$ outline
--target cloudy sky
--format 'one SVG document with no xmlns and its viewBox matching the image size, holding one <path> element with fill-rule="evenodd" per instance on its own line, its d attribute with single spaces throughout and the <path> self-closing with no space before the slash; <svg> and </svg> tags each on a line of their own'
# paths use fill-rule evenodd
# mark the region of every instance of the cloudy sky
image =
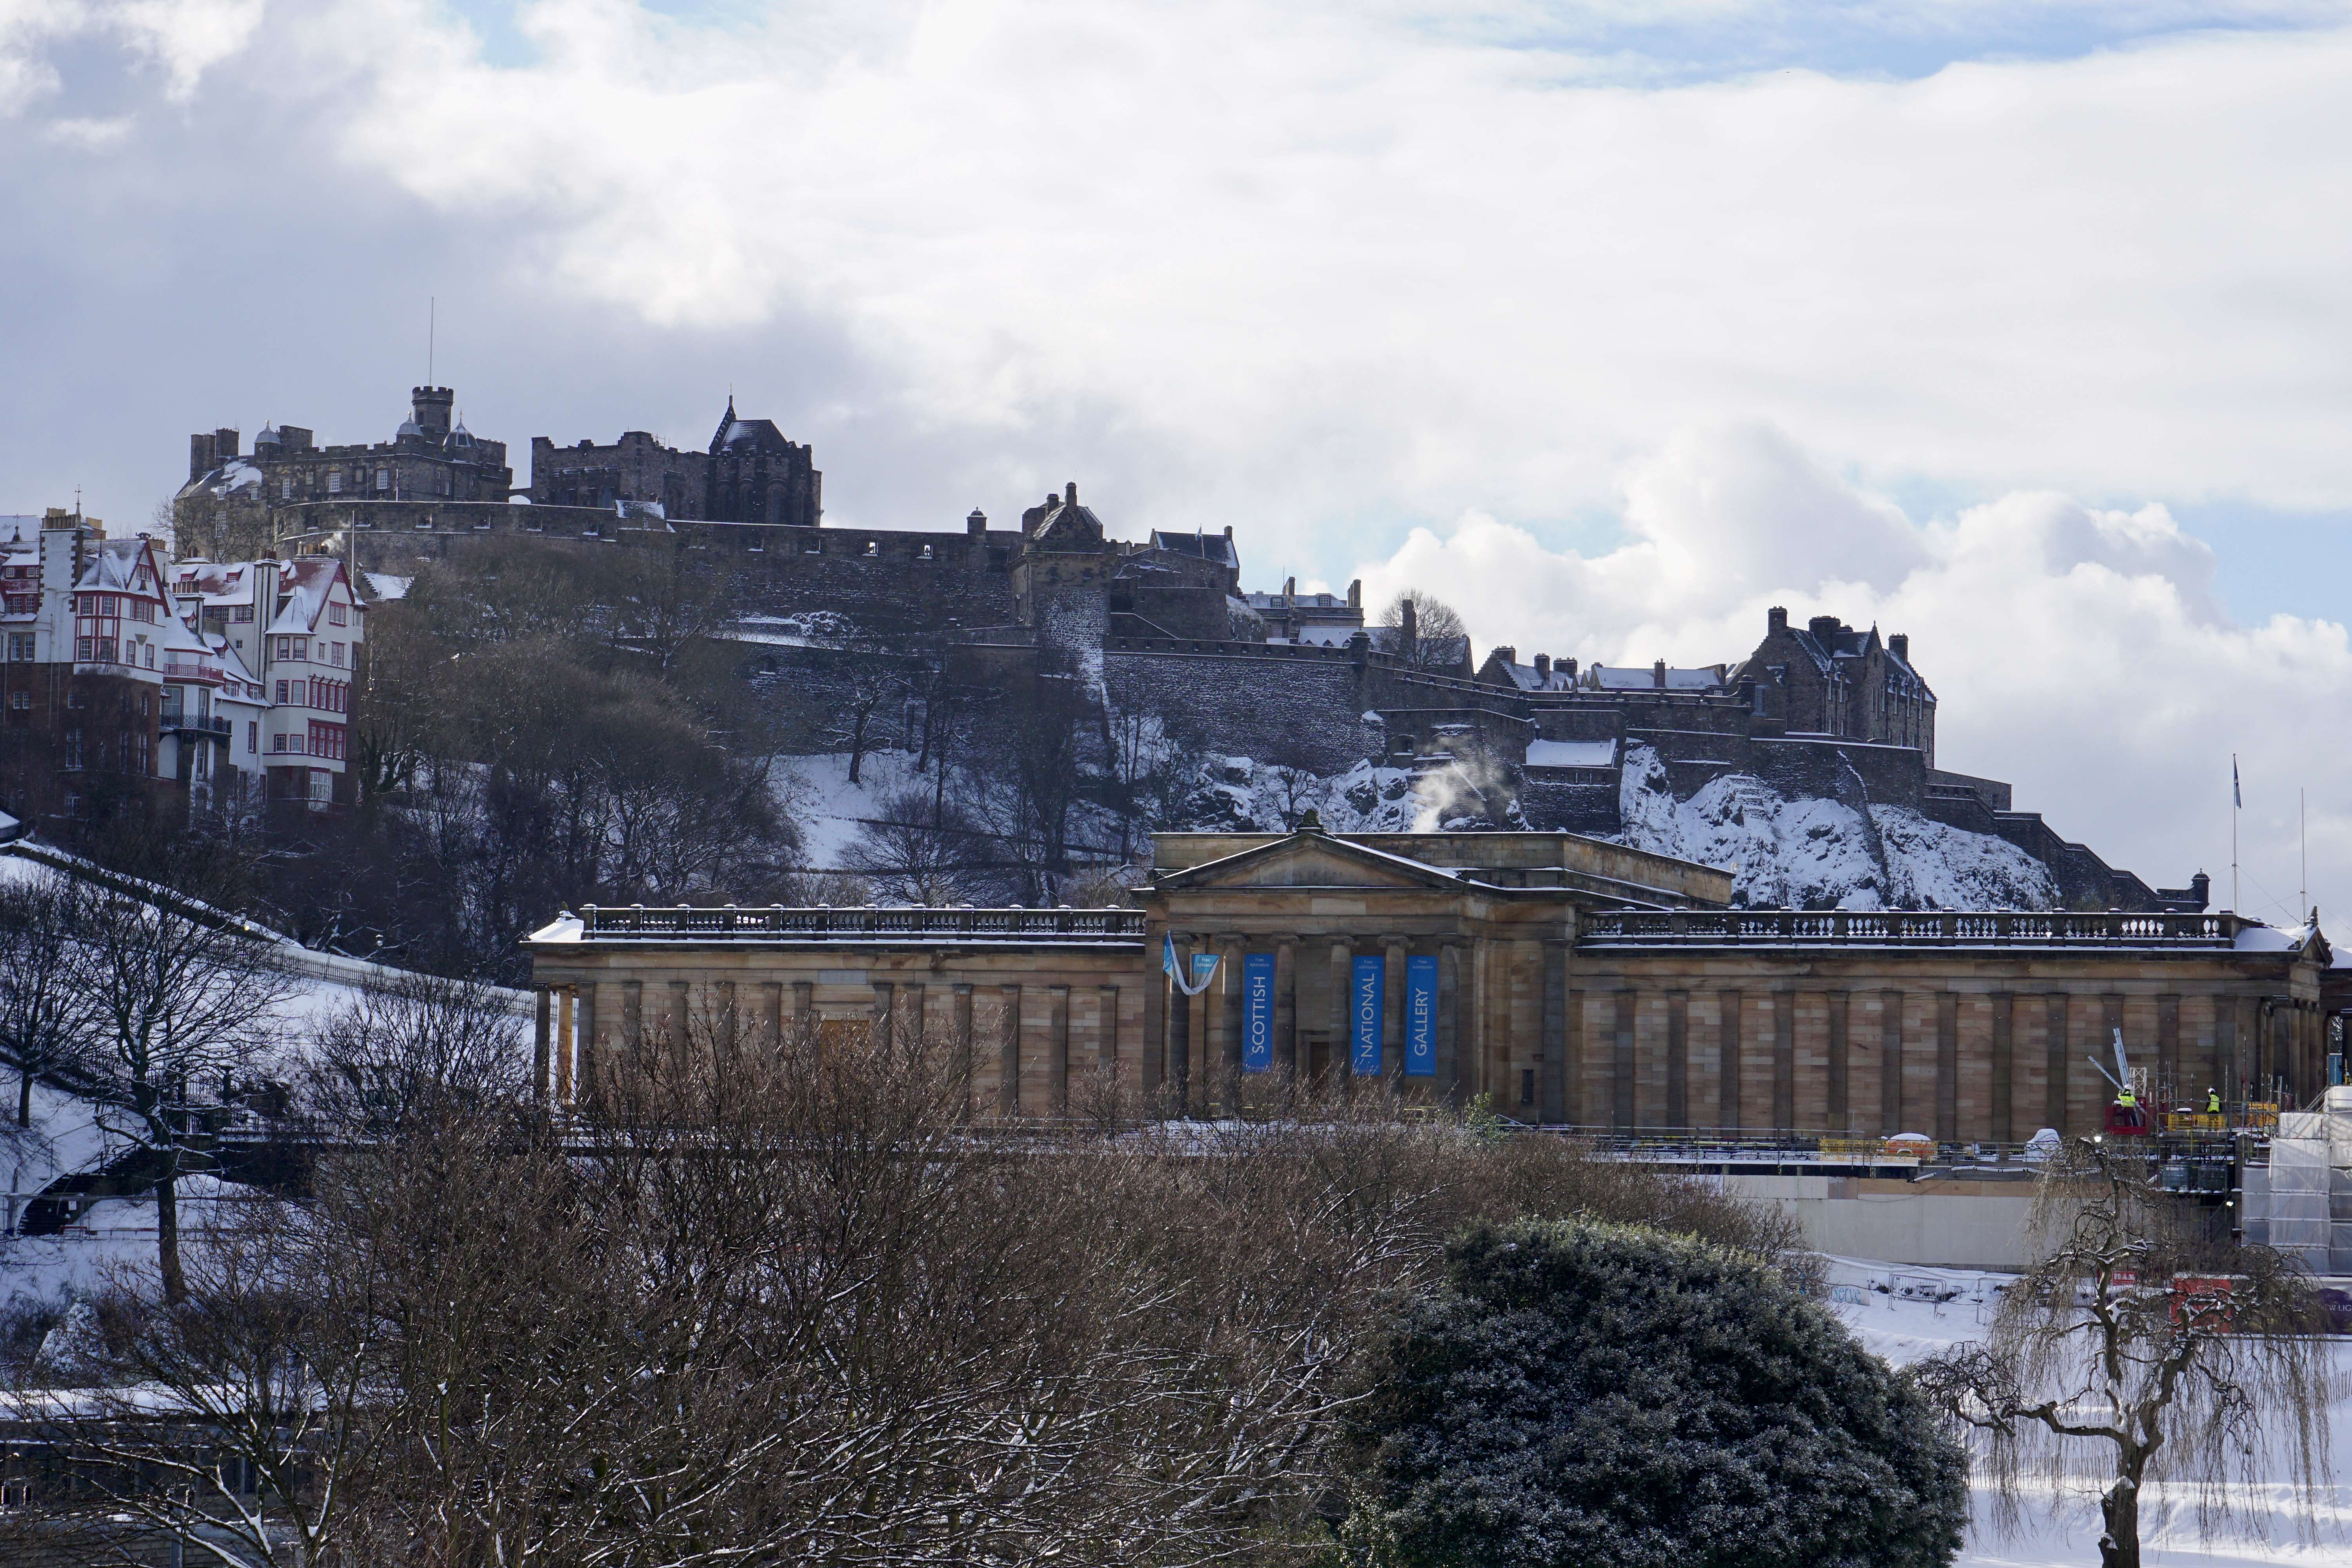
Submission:
<svg viewBox="0 0 2352 1568">
<path fill-rule="evenodd" d="M 2188 0 L 1649 0 L 1170 2 L 1160 0 L 0 0 L 0 512 L 68 502 L 138 522 L 184 474 L 187 431 L 291 419 L 333 440 L 388 437 L 425 366 L 427 300 L 440 301 L 436 368 L 476 430 L 515 445 L 643 428 L 700 446 L 729 395 L 817 447 L 831 522 L 940 528 L 977 504 L 1000 520 L 1072 478 L 1118 531 L 1235 525 L 1251 584 L 1423 585 L 1460 603 L 1482 642 L 1614 661 L 1716 661 L 1752 647 L 1769 604 L 1905 630 L 1941 702 L 1941 764 L 2013 779 L 2020 804 L 2154 882 L 2229 872 L 2229 756 L 2245 770 L 2244 908 L 2284 920 L 2297 898 L 2296 789 L 2309 789 L 2312 897 L 2352 896 L 2352 801 L 2338 758 L 2352 689 L 2342 591 L 2352 552 L 2352 5 Z"/>
</svg>

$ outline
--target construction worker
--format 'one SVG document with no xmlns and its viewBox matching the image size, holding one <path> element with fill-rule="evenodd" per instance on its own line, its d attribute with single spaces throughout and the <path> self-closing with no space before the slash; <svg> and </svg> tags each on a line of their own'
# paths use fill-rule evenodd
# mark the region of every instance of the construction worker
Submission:
<svg viewBox="0 0 2352 1568">
<path fill-rule="evenodd" d="M 2210 1116 L 2218 1116 L 2222 1114 L 2222 1102 L 2217 1089 L 2209 1087 L 2207 1100 L 2206 1114 Z"/>
<path fill-rule="evenodd" d="M 2116 1103 L 2126 1112 L 2136 1111 L 2137 1108 L 2137 1100 L 2131 1089 L 2127 1086 L 2120 1089 Z"/>
</svg>

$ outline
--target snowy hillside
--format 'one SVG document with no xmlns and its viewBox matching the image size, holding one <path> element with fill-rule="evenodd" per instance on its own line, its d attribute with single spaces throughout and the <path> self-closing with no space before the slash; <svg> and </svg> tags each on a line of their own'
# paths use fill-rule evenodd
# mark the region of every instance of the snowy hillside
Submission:
<svg viewBox="0 0 2352 1568">
<path fill-rule="evenodd" d="M 1630 846 L 1734 870 L 1736 898 L 1759 907 L 1965 909 L 2050 908 L 2059 902 L 2055 885 L 2042 863 L 2002 839 L 1951 827 L 1905 807 L 1871 804 L 1864 810 L 1834 799 L 1790 797 L 1753 774 L 1731 773 L 1711 779 L 1685 802 L 1674 797 L 1664 764 L 1653 748 L 1634 744 L 1626 752 L 1621 790 L 1622 839 Z"/>
</svg>

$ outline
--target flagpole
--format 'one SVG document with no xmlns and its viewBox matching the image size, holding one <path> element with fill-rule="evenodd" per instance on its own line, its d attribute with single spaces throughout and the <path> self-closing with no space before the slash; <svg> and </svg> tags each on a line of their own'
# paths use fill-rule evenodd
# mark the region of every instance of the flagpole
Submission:
<svg viewBox="0 0 2352 1568">
<path fill-rule="evenodd" d="M 2306 790 L 2298 787 L 2298 823 L 2300 877 L 2298 921 L 2307 918 L 2309 910 L 2308 889 Z"/>
<path fill-rule="evenodd" d="M 2233 752 L 2232 759 L 2232 808 L 2231 829 L 2232 847 L 2231 868 L 2231 907 L 2233 911 L 2241 912 L 2239 880 L 2238 816 L 2242 802 L 2237 760 Z"/>
</svg>

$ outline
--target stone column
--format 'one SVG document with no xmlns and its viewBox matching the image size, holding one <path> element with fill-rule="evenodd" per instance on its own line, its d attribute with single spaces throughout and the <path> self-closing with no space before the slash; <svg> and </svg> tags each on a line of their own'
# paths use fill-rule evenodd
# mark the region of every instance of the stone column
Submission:
<svg viewBox="0 0 2352 1568">
<path fill-rule="evenodd" d="M 1842 1133 L 1851 1130 L 1849 1036 L 1850 995 L 1844 992 L 1831 992 L 1826 994 L 1826 1122 L 1831 1131 Z"/>
<path fill-rule="evenodd" d="M 1192 1089 L 1192 997 L 1185 993 L 1182 984 L 1168 984 L 1168 1005 L 1165 1057 L 1170 1109 L 1180 1117 L 1190 1113 Z M 1189 984 L 1192 937 L 1186 932 L 1173 932 L 1178 980 Z"/>
<path fill-rule="evenodd" d="M 592 982 L 578 987 L 575 998 L 574 1031 L 575 1092 L 584 1096 L 596 1094 L 600 1069 L 609 1075 L 612 1058 L 598 1051 L 595 1032 L 597 984 Z"/>
<path fill-rule="evenodd" d="M 1464 1040 L 1457 1050 L 1456 1102 L 1483 1091 L 1490 1095 L 1490 1103 L 1500 1107 L 1508 1103 L 1507 1088 L 1492 1083 L 1493 1032 L 1489 1026 L 1494 981 L 1490 972 L 1497 945 L 1484 938 L 1473 938 L 1465 949 L 1468 968 L 1459 1002 L 1463 1016 L 1460 1031 Z"/>
<path fill-rule="evenodd" d="M 1402 1089 L 1404 1051 L 1404 1007 L 1407 949 L 1402 938 L 1385 935 L 1378 940 L 1383 952 L 1384 1014 L 1382 1026 L 1382 1070 L 1392 1093 Z"/>
<path fill-rule="evenodd" d="M 1049 1042 L 1047 1067 L 1054 1115 L 1065 1117 L 1069 1114 L 1069 986 L 1066 984 L 1048 985 L 1049 1007 Z"/>
<path fill-rule="evenodd" d="M 535 993 L 534 1073 L 533 1099 L 543 1101 L 548 1098 L 551 1059 L 551 993 L 549 987 L 538 987 Z"/>
<path fill-rule="evenodd" d="M 717 1043 L 731 1047 L 738 1040 L 738 1023 L 735 983 L 731 980 L 719 982 L 716 985 L 716 1031 L 719 1037 Z"/>
<path fill-rule="evenodd" d="M 1168 978 L 1159 968 L 1165 931 L 1147 921 L 1146 933 L 1143 1034 L 1139 1093 L 1142 1104 L 1149 1109 L 1162 1091 L 1165 1075 Z"/>
<path fill-rule="evenodd" d="M 1795 994 L 1784 989 L 1772 993 L 1773 1035 L 1772 1118 L 1776 1131 L 1792 1131 L 1796 1124 L 1795 1092 Z"/>
<path fill-rule="evenodd" d="M 927 986 L 919 983 L 903 985 L 899 1001 L 900 1022 L 911 1034 L 913 1037 L 919 1039 L 927 1031 Z"/>
<path fill-rule="evenodd" d="M 2069 1069 L 2071 1061 L 2068 995 L 2054 992 L 2044 998 L 2044 1030 L 2046 1064 L 2044 1124 L 2063 1135 L 2069 1132 Z"/>
<path fill-rule="evenodd" d="M 1882 1135 L 1892 1135 L 1906 1130 L 1902 1125 L 1903 1105 L 1904 1047 L 1903 1030 L 1904 995 L 1900 991 L 1885 991 L 1881 994 L 1881 1095 L 1880 1116 Z"/>
<path fill-rule="evenodd" d="M 2017 1142 L 2014 1111 L 2014 994 L 1999 991 L 1991 994 L 1990 1115 L 1990 1137 L 1995 1142 Z"/>
<path fill-rule="evenodd" d="M 1216 998 L 1216 1053 L 1219 1063 L 1218 1102 L 1222 1113 L 1231 1117 L 1238 1111 L 1243 1046 L 1241 974 L 1244 944 L 1239 937 L 1229 935 L 1220 939 L 1222 957 L 1213 993 Z"/>
<path fill-rule="evenodd" d="M 1021 1113 L 1020 1079 L 1021 1066 L 1021 986 L 1014 984 L 999 987 L 1001 1005 L 1000 1019 L 998 1100 L 1000 1116 L 1013 1116 Z"/>
<path fill-rule="evenodd" d="M 1539 1081 L 1539 1121 L 1551 1126 L 1567 1121 L 1567 1025 L 1569 949 L 1565 942 L 1546 942 L 1542 947 L 1542 997 L 1538 1068 Z"/>
<path fill-rule="evenodd" d="M 2160 1089 L 2173 1096 L 2173 1101 L 2160 1108 L 2169 1111 L 2174 1104 L 2191 1103 L 2193 1096 L 2199 1110 L 2202 1110 L 2201 1087 L 2185 1083 L 2180 1053 L 2180 996 L 2168 994 L 2158 997 L 2158 1019 L 2157 1062 Z"/>
<path fill-rule="evenodd" d="M 780 1055 L 783 1036 L 782 982 L 761 983 L 762 1046 L 771 1058 Z"/>
<path fill-rule="evenodd" d="M 870 1016 L 871 1024 L 877 1042 L 887 1047 L 892 1044 L 895 1027 L 893 1015 L 896 989 L 893 983 L 872 983 L 873 1000 Z"/>
<path fill-rule="evenodd" d="M 1721 1130 L 1737 1131 L 1743 1126 L 1742 1110 L 1743 1046 L 1743 994 L 1735 989 L 1718 992 L 1719 1054 L 1717 1121 Z"/>
<path fill-rule="evenodd" d="M 1935 1107 L 1936 1137 L 1940 1143 L 1958 1141 L 1958 995 L 1948 990 L 1937 994 L 1936 1017 L 1937 1041 Z"/>
<path fill-rule="evenodd" d="M 1613 994 L 1614 1014 L 1612 1050 L 1612 1130 L 1622 1133 L 1633 1131 L 1637 1126 L 1637 1083 L 1638 1063 L 1636 1046 L 1639 996 L 1633 989 L 1621 989 Z"/>
<path fill-rule="evenodd" d="M 814 982 L 802 981 L 792 984 L 793 1001 L 792 1026 L 795 1031 L 814 1029 L 817 1022 L 814 1001 Z"/>
<path fill-rule="evenodd" d="M 1330 979 L 1330 1018 L 1334 1079 L 1352 1079 L 1354 1076 L 1354 945 L 1351 939 L 1339 935 L 1331 940 L 1325 969 Z"/>
<path fill-rule="evenodd" d="M 622 1018 L 623 1044 L 633 1058 L 642 1052 L 645 1043 L 646 1029 L 644 1018 L 643 986 L 639 981 L 625 981 L 622 985 Z"/>
<path fill-rule="evenodd" d="M 974 1055 L 972 985 L 967 982 L 951 984 L 951 1069 L 957 1088 L 958 1115 L 961 1117 L 971 1115 L 973 1082 Z"/>
<path fill-rule="evenodd" d="M 667 1008 L 664 1022 L 667 1043 L 673 1050 L 683 1048 L 688 1041 L 689 989 L 688 982 L 674 979 L 667 984 Z"/>
<path fill-rule="evenodd" d="M 1458 999 L 1463 990 L 1463 946 L 1458 941 L 1447 940 L 1439 945 L 1435 1027 L 1433 1093 L 1444 1103 L 1459 1103 L 1461 1097 L 1457 1061 L 1463 1046 L 1459 1037 Z"/>
<path fill-rule="evenodd" d="M 572 1097 L 572 1037 L 574 1009 L 574 992 L 570 986 L 561 991 L 559 1016 L 554 1035 L 554 1100 L 558 1105 L 569 1105 Z"/>
<path fill-rule="evenodd" d="M 1688 1038 L 1688 992 L 1677 991 L 1666 994 L 1666 1010 L 1664 1125 L 1677 1130 L 1690 1127 L 1687 1089 Z"/>
<path fill-rule="evenodd" d="M 1302 1066 L 1297 1047 L 1297 941 L 1286 936 L 1276 942 L 1275 1007 L 1273 1056 L 1276 1071 L 1287 1074 L 1291 1083 L 1296 1083 Z"/>
<path fill-rule="evenodd" d="M 1097 1075 L 1103 1093 L 1115 1096 L 1119 1090 L 1118 1069 L 1119 987 L 1113 985 L 1097 986 L 1096 1019 Z"/>
</svg>

